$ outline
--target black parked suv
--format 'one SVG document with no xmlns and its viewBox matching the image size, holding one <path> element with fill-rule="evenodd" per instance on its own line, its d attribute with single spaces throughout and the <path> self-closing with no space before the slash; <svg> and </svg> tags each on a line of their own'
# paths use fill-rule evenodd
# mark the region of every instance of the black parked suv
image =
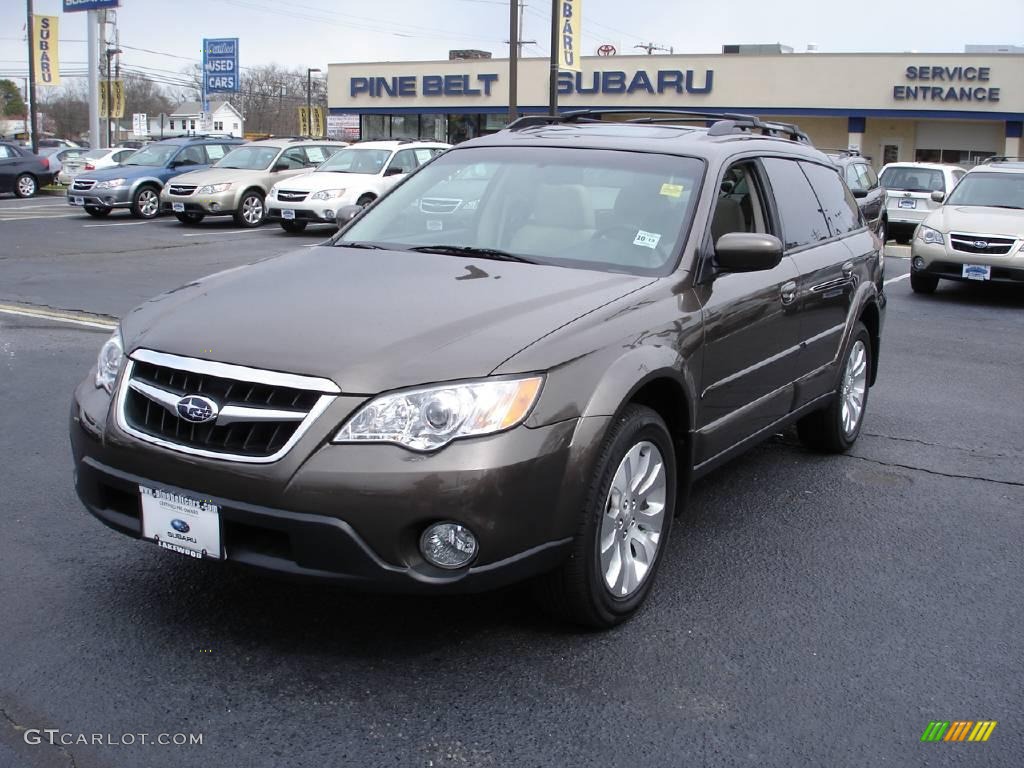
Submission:
<svg viewBox="0 0 1024 768">
<path fill-rule="evenodd" d="M 839 168 L 843 177 L 854 196 L 869 227 L 879 233 L 885 243 L 885 233 L 881 231 L 884 226 L 882 216 L 885 200 L 885 193 L 880 184 L 879 179 L 868 159 L 855 149 L 845 150 L 825 150 L 834 164 Z"/>
<path fill-rule="evenodd" d="M 78 493 L 90 512 L 114 529 L 192 558 L 211 558 L 360 588 L 427 592 L 476 591 L 533 578 L 539 598 L 560 615 L 589 626 L 610 627 L 638 610 L 651 589 L 674 523 L 695 480 L 790 424 L 815 449 L 844 452 L 857 439 L 876 372 L 885 305 L 877 241 L 834 165 L 796 127 L 728 114 L 706 128 L 707 114 L 675 113 L 638 122 L 607 122 L 592 112 L 521 119 L 497 134 L 469 141 L 430 161 L 367 208 L 341 209 L 342 230 L 327 243 L 192 282 L 128 312 L 74 396 L 70 422 Z M 437 197 L 469 168 L 483 184 L 472 210 L 446 218 L 419 202 Z"/>
</svg>

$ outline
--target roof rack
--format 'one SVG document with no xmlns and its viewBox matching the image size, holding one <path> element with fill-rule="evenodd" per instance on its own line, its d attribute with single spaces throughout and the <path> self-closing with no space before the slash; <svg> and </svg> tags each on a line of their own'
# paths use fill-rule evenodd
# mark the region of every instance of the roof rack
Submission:
<svg viewBox="0 0 1024 768">
<path fill-rule="evenodd" d="M 856 148 L 851 147 L 849 148 L 817 148 L 822 152 L 826 154 L 831 154 L 852 157 L 863 157 L 861 150 Z"/>
<path fill-rule="evenodd" d="M 982 159 L 979 164 L 985 165 L 1000 162 L 1020 162 L 1024 161 L 1024 158 L 1020 157 L 1001 155 L 996 155 Z"/>
<path fill-rule="evenodd" d="M 807 134 L 794 124 L 778 122 L 766 122 L 753 115 L 736 113 L 703 112 L 665 108 L 649 109 L 611 108 L 605 109 L 581 110 L 554 115 L 528 115 L 519 118 L 507 126 L 507 130 L 518 131 L 533 127 L 567 123 L 589 123 L 606 122 L 599 118 L 604 115 L 626 115 L 631 114 L 644 116 L 626 120 L 627 123 L 682 123 L 689 122 L 710 124 L 709 135 L 716 136 L 759 130 L 765 136 L 782 136 L 798 141 L 810 144 L 810 139 Z"/>
</svg>

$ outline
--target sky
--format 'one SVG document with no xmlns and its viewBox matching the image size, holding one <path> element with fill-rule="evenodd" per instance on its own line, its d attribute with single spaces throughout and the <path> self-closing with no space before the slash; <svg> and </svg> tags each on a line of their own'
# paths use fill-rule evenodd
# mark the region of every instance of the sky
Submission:
<svg viewBox="0 0 1024 768">
<path fill-rule="evenodd" d="M 182 79 L 181 70 L 198 61 L 203 37 L 238 37 L 242 68 L 272 63 L 295 68 L 317 67 L 326 71 L 328 63 L 446 59 L 450 48 L 482 48 L 501 58 L 508 55 L 509 0 L 288 0 L 123 0 L 117 13 L 123 65 L 169 84 Z M 821 52 L 962 52 L 966 43 L 1024 45 L 1024 0 L 914 0 L 902 3 L 891 0 L 789 0 L 784 3 L 766 3 L 762 0 L 720 0 L 702 3 L 661 0 L 583 0 L 584 54 L 593 54 L 600 44 L 611 43 L 621 54 L 642 52 L 633 46 L 647 42 L 682 53 L 718 53 L 724 43 L 781 43 L 801 52 L 814 43 Z M 26 76 L 25 0 L 0 0 L 0 78 Z M 85 13 L 61 13 L 62 0 L 35 0 L 35 13 L 60 15 L 60 57 L 62 76 L 85 73 Z M 523 49 L 526 56 L 547 56 L 551 7 L 549 0 L 525 0 L 524 38 L 538 42 Z"/>
</svg>

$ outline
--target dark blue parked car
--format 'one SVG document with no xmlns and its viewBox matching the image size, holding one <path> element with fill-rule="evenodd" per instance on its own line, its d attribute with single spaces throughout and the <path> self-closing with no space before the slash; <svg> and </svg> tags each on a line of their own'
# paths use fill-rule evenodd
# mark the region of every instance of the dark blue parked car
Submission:
<svg viewBox="0 0 1024 768">
<path fill-rule="evenodd" d="M 179 137 L 152 143 L 135 153 L 121 166 L 77 175 L 67 193 L 69 205 L 83 207 L 87 213 L 95 217 L 105 217 L 115 208 L 129 208 L 133 216 L 145 219 L 153 218 L 160 213 L 160 191 L 169 179 L 182 173 L 207 167 L 218 160 L 236 146 L 244 143 L 244 139 L 227 137 Z"/>
</svg>

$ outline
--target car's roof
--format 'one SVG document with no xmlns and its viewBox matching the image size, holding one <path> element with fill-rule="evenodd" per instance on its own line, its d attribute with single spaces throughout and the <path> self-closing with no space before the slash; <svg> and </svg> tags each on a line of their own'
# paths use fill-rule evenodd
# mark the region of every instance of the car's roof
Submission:
<svg viewBox="0 0 1024 768">
<path fill-rule="evenodd" d="M 165 144 L 180 145 L 193 144 L 216 143 L 222 143 L 226 142 L 239 144 L 244 143 L 244 139 L 228 136 L 219 137 L 213 136 L 183 136 L 179 137 L 171 137 L 152 142 L 149 144 Z"/>
<path fill-rule="evenodd" d="M 1024 161 L 1004 161 L 1000 162 L 986 163 L 978 165 L 971 169 L 968 173 L 988 172 L 1005 173 L 1020 173 L 1024 172 Z"/>
<path fill-rule="evenodd" d="M 768 154 L 792 154 L 821 163 L 832 165 L 830 158 L 807 142 L 741 130 L 733 132 L 713 132 L 706 128 L 690 125 L 600 121 L 576 123 L 567 122 L 507 129 L 490 135 L 473 139 L 458 145 L 457 149 L 488 146 L 541 146 L 575 148 L 613 149 L 720 159 L 749 150 Z"/>
<path fill-rule="evenodd" d="M 373 140 L 371 141 L 362 141 L 352 145 L 354 148 L 361 149 L 365 148 L 372 149 L 386 149 L 391 150 L 400 148 L 404 149 L 413 148 L 447 148 L 452 146 L 443 142 L 433 141 L 407 140 Z"/>
<path fill-rule="evenodd" d="M 965 169 L 960 166 L 953 164 L 948 164 L 921 162 L 908 162 L 900 162 L 890 163 L 883 166 L 882 171 L 891 168 L 910 168 L 927 169 L 945 171 L 959 170 L 964 171 Z"/>
<path fill-rule="evenodd" d="M 277 138 L 260 139 L 252 141 L 246 143 L 247 146 L 259 146 L 278 149 L 290 147 L 317 146 L 321 146 L 325 145 L 343 147 L 349 146 L 347 142 L 329 139 L 318 139 L 281 137 Z"/>
</svg>

